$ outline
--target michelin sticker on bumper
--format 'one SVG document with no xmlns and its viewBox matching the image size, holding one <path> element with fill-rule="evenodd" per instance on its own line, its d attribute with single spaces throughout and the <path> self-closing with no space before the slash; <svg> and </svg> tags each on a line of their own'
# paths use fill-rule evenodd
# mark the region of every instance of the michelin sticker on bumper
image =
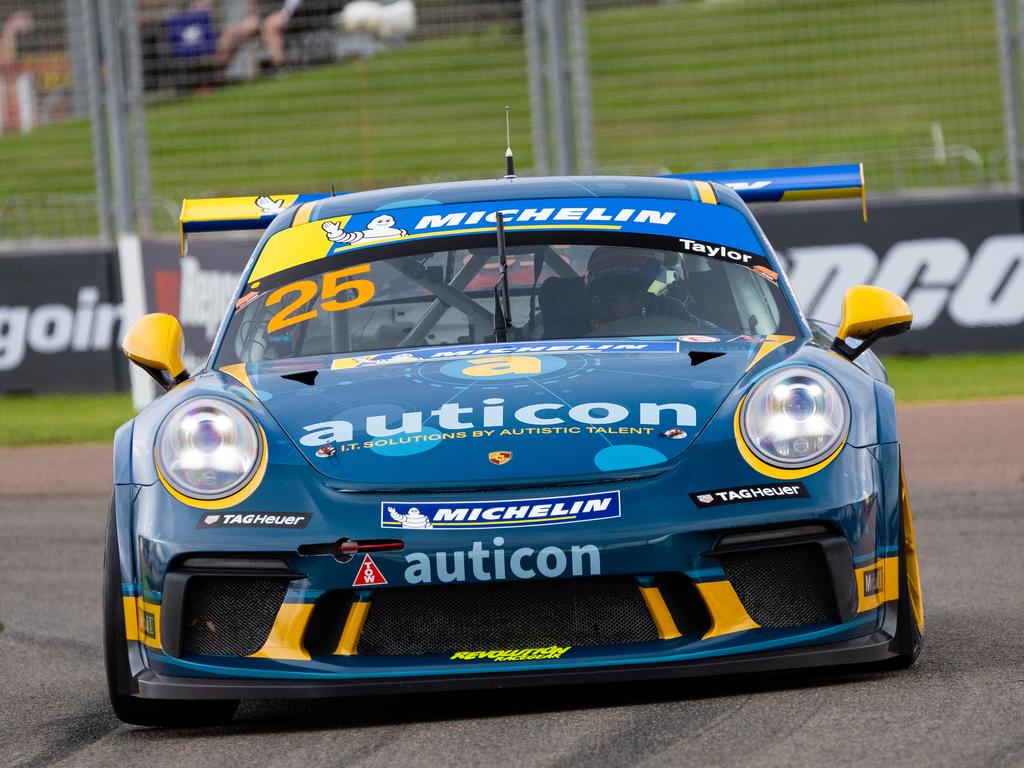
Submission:
<svg viewBox="0 0 1024 768">
<path fill-rule="evenodd" d="M 621 517 L 620 496 L 618 490 L 582 495 L 501 501 L 409 502 L 382 501 L 381 506 L 381 527 L 417 530 L 452 530 L 508 528 L 586 522 Z"/>
</svg>

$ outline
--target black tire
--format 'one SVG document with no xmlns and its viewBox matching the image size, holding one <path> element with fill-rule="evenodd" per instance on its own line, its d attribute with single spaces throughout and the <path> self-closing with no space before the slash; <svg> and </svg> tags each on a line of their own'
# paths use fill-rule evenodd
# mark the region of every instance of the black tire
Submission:
<svg viewBox="0 0 1024 768">
<path fill-rule="evenodd" d="M 104 558 L 104 587 L 103 591 L 104 651 L 109 696 L 114 713 L 123 722 L 134 725 L 171 727 L 225 724 L 231 720 L 238 706 L 239 701 L 171 700 L 144 699 L 123 692 L 131 687 L 131 676 L 128 660 L 127 641 L 124 635 L 124 618 L 114 502 L 112 497 L 109 510 Z"/>
<path fill-rule="evenodd" d="M 887 670 L 898 670 L 910 668 L 919 657 L 923 644 L 923 635 L 919 627 L 911 595 L 911 580 L 909 576 L 908 541 L 913 542 L 915 550 L 912 554 L 916 571 L 916 544 L 914 536 L 909 503 L 902 466 L 900 468 L 900 511 L 901 515 L 899 553 L 899 595 L 897 607 L 897 628 L 895 636 L 890 646 L 896 655 L 878 664 L 879 668 Z M 915 577 L 919 580 L 919 574 Z"/>
</svg>

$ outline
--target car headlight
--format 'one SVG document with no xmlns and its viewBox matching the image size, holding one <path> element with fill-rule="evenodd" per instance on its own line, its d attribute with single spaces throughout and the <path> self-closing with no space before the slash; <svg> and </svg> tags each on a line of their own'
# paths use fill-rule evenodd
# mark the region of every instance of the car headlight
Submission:
<svg viewBox="0 0 1024 768">
<path fill-rule="evenodd" d="M 752 388 L 743 403 L 740 421 L 743 439 L 749 449 L 759 458 L 769 464 L 784 468 L 801 468 L 810 466 L 830 456 L 845 439 L 849 425 L 849 410 L 845 396 L 831 377 L 811 368 L 790 366 L 767 376 Z"/>
<path fill-rule="evenodd" d="M 263 441 L 253 420 L 246 412 L 221 398 L 200 397 L 183 402 L 165 419 L 157 434 L 155 455 L 158 467 L 167 483 L 184 496 L 202 500 L 223 498 L 230 495 L 246 484 L 258 467 L 262 456 Z"/>
</svg>

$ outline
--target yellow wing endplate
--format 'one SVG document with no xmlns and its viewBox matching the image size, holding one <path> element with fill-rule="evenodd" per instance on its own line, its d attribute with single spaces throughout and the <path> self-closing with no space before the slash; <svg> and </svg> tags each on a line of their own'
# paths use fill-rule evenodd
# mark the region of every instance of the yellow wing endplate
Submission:
<svg viewBox="0 0 1024 768">
<path fill-rule="evenodd" d="M 217 232 L 265 229 L 277 215 L 296 205 L 318 202 L 332 194 L 286 194 L 215 198 L 184 199 L 180 216 L 181 251 L 185 254 L 188 235 L 195 232 Z"/>
</svg>

